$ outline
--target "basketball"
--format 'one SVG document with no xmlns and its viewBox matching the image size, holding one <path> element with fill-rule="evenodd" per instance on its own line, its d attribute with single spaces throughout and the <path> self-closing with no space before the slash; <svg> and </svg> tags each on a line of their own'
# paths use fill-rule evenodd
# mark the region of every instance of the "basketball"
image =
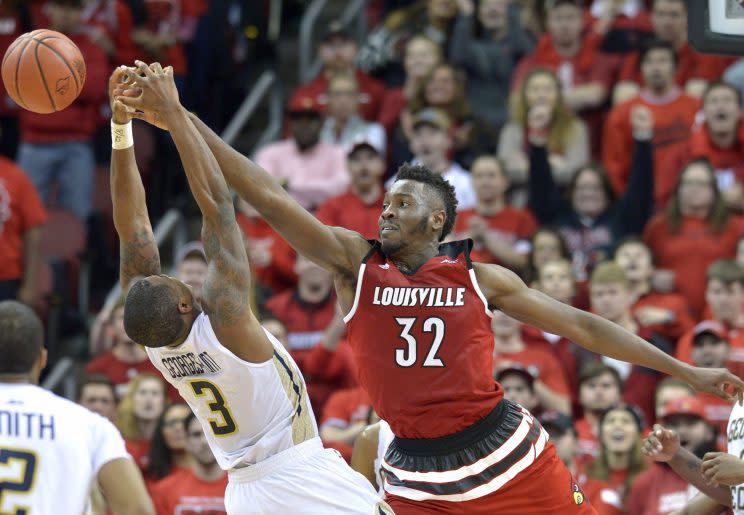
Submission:
<svg viewBox="0 0 744 515">
<path fill-rule="evenodd" d="M 2 62 L 2 79 L 9 96 L 20 106 L 29 111 L 44 114 L 63 110 L 75 100 L 82 90 L 86 75 L 86 68 L 81 52 L 74 42 L 63 34 L 52 30 L 40 29 L 21 35 L 8 47 Z"/>
</svg>

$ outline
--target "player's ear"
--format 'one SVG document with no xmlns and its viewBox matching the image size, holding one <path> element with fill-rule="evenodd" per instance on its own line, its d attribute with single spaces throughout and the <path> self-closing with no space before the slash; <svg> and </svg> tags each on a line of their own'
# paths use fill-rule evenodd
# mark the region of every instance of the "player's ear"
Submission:
<svg viewBox="0 0 744 515">
<path fill-rule="evenodd" d="M 435 233 L 439 233 L 442 229 L 446 220 L 446 214 L 443 209 L 439 209 L 434 211 L 431 216 L 432 218 L 432 227 Z"/>
<path fill-rule="evenodd" d="M 46 366 L 48 361 L 48 353 L 46 348 L 42 348 L 40 352 L 39 357 L 37 363 L 38 363 L 39 371 L 43 370 Z"/>
<path fill-rule="evenodd" d="M 193 308 L 193 298 L 190 299 L 185 297 L 179 299 L 178 309 L 181 314 L 186 314 L 191 312 Z"/>
</svg>

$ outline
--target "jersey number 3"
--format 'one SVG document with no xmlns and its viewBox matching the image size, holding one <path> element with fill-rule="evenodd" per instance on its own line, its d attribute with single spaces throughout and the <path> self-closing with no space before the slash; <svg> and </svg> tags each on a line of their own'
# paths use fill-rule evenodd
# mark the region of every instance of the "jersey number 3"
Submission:
<svg viewBox="0 0 744 515">
<path fill-rule="evenodd" d="M 198 397 L 211 393 L 213 401 L 208 403 L 208 407 L 212 412 L 221 415 L 222 421 L 211 418 L 208 420 L 213 433 L 217 437 L 230 435 L 237 431 L 237 426 L 221 392 L 217 386 L 209 381 L 197 380 L 190 383 L 195 395 Z"/>
<path fill-rule="evenodd" d="M 395 355 L 396 363 L 402 367 L 410 367 L 416 364 L 418 346 L 415 337 L 409 334 L 418 319 L 414 317 L 396 317 L 396 322 L 403 327 L 400 336 L 408 344 L 405 349 L 396 348 Z M 431 317 L 424 320 L 422 326 L 422 331 L 426 333 L 434 333 L 432 344 L 421 366 L 424 367 L 444 367 L 444 364 L 437 354 L 445 335 L 445 323 L 441 318 L 435 317 Z"/>
<path fill-rule="evenodd" d="M 33 490 L 36 471 L 37 459 L 35 454 L 28 451 L 12 449 L 0 448 L 0 513 L 3 515 L 26 515 L 29 509 L 16 506 L 13 507 L 10 512 L 4 512 L 4 495 L 19 494 L 29 494 Z M 13 479 L 7 479 L 2 471 L 6 468 L 11 471 L 10 475 Z"/>
</svg>

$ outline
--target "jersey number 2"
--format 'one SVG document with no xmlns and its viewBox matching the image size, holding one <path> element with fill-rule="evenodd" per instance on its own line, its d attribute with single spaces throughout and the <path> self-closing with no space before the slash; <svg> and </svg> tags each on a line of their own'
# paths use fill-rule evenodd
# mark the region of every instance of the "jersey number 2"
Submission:
<svg viewBox="0 0 744 515">
<path fill-rule="evenodd" d="M 208 403 L 209 409 L 214 413 L 221 415 L 222 419 L 222 423 L 214 418 L 208 420 L 213 433 L 216 437 L 229 435 L 237 431 L 237 425 L 234 420 L 230 411 L 225 402 L 224 397 L 218 387 L 209 381 L 197 380 L 190 383 L 195 395 L 199 397 L 205 395 L 208 390 L 211 394 L 214 401 Z"/>
<path fill-rule="evenodd" d="M 396 317 L 396 322 L 403 327 L 400 336 L 407 342 L 407 348 L 403 349 L 396 349 L 395 355 L 396 363 L 402 367 L 411 367 L 417 362 L 417 340 L 409 333 L 418 319 L 414 317 Z M 431 346 L 422 364 L 422 367 L 444 367 L 444 364 L 437 354 L 445 335 L 445 325 L 443 319 L 436 317 L 431 317 L 424 320 L 422 326 L 423 332 L 434 332 L 434 337 Z"/>
<path fill-rule="evenodd" d="M 13 479 L 2 478 L 3 474 L 0 474 L 0 512 L 4 515 L 26 515 L 29 509 L 16 506 L 13 507 L 10 512 L 3 512 L 3 498 L 5 494 L 29 494 L 33 490 L 36 471 L 37 459 L 35 454 L 28 451 L 12 449 L 0 448 L 0 470 L 5 467 L 14 471 L 12 475 Z M 18 463 L 18 466 L 13 466 L 14 462 Z"/>
</svg>

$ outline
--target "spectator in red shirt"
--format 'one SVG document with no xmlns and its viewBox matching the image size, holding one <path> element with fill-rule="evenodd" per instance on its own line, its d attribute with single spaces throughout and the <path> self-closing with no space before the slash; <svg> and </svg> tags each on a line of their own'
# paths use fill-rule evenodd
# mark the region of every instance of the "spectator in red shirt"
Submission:
<svg viewBox="0 0 744 515">
<path fill-rule="evenodd" d="M 739 237 L 744 233 L 744 221 L 739 217 L 731 216 L 718 190 L 714 172 L 709 163 L 702 161 L 693 161 L 682 171 L 673 196 L 668 203 L 666 210 L 650 220 L 643 233 L 643 238 L 655 255 L 658 268 L 673 272 L 675 290 L 687 300 L 694 316 L 700 317 L 704 307 L 705 277 L 709 266 L 716 260 L 734 255 Z"/>
<path fill-rule="evenodd" d="M 494 350 L 494 365 L 497 371 L 504 368 L 509 368 L 515 364 L 520 365 L 529 371 L 535 378 L 534 388 L 541 408 L 546 409 L 552 409 L 566 413 L 570 413 L 569 388 L 563 371 L 557 359 L 549 350 L 528 347 L 522 339 L 520 329 L 522 324 L 500 311 L 496 310 L 493 314 L 491 325 L 495 343 Z"/>
<path fill-rule="evenodd" d="M 0 157 L 0 301 L 16 299 L 34 308 L 39 297 L 38 286 L 38 272 L 40 267 L 41 253 L 40 249 L 42 225 L 46 220 L 46 213 L 36 190 L 25 172 L 5 157 Z"/>
<path fill-rule="evenodd" d="M 698 490 L 677 474 L 665 463 L 656 463 L 636 478 L 629 492 L 626 503 L 627 513 L 642 515 L 665 515 L 682 508 L 697 494 Z M 677 434 L 679 439 L 675 443 L 701 458 L 708 452 L 716 451 L 714 429 L 705 419 L 703 402 L 693 396 L 672 401 L 667 405 L 662 423 Z"/>
<path fill-rule="evenodd" d="M 724 199 L 730 207 L 739 211 L 744 210 L 744 122 L 741 105 L 742 101 L 739 90 L 729 84 L 722 82 L 712 82 L 703 96 L 703 121 L 694 125 L 688 145 L 681 148 L 669 165 L 669 170 L 681 170 L 690 161 L 696 159 L 707 159 L 715 170 L 719 188 Z"/>
<path fill-rule="evenodd" d="M 184 424 L 186 436 L 185 441 L 185 448 L 190 457 L 191 466 L 177 470 L 154 485 L 152 494 L 158 515 L 181 515 L 192 514 L 227 515 L 224 498 L 228 480 L 227 475 L 219 466 L 210 448 L 201 425 L 194 415 L 190 414 L 186 418 Z"/>
<path fill-rule="evenodd" d="M 631 310 L 633 315 L 642 325 L 674 342 L 694 325 L 686 300 L 680 295 L 672 293 L 661 293 L 653 290 L 652 281 L 654 270 L 653 262 L 654 257 L 650 248 L 639 237 L 631 236 L 620 242 L 616 248 L 614 256 L 614 260 L 625 272 L 634 301 Z"/>
<path fill-rule="evenodd" d="M 347 167 L 350 179 L 350 187 L 348 191 L 340 195 L 329 199 L 319 206 L 315 214 L 320 221 L 327 225 L 341 227 L 357 232 L 367 239 L 376 239 L 379 233 L 377 220 L 382 209 L 382 202 L 384 194 L 382 180 L 386 167 L 384 156 L 384 149 L 374 142 L 363 138 L 355 140 L 348 152 Z"/>
<path fill-rule="evenodd" d="M 701 54 L 696 51 L 687 43 L 687 7 L 684 0 L 654 0 L 651 16 L 655 37 L 660 40 L 669 42 L 676 50 L 678 58 L 678 64 L 675 75 L 675 83 L 690 95 L 696 97 L 702 96 L 706 86 L 707 81 L 717 79 L 722 71 L 721 57 Z M 635 52 L 626 57 L 619 75 L 619 82 L 615 88 L 613 98 L 614 103 L 620 103 L 637 95 L 641 88 L 643 81 L 639 68 L 639 54 Z"/>
<path fill-rule="evenodd" d="M 459 211 L 454 230 L 456 239 L 473 238 L 474 247 L 471 253 L 472 260 L 488 263 L 497 263 L 517 271 L 523 270 L 527 264 L 527 255 L 529 251 L 529 239 L 537 228 L 537 224 L 534 218 L 528 211 L 511 207 L 507 202 L 506 193 L 509 186 L 509 181 L 502 163 L 496 156 L 482 155 L 473 162 L 471 175 L 476 197 L 476 207 Z"/>
<path fill-rule="evenodd" d="M 106 51 L 112 65 L 127 63 L 131 65 L 135 60 L 141 57 L 136 45 L 132 38 L 134 27 L 134 17 L 131 9 L 127 2 L 122 0 L 87 0 L 83 15 L 84 20 L 88 26 L 89 33 L 94 42 Z"/>
<path fill-rule="evenodd" d="M 324 114 L 328 101 L 327 91 L 329 77 L 334 74 L 343 73 L 356 75 L 360 93 L 360 113 L 365 120 L 373 121 L 377 119 L 385 92 L 385 86 L 362 71 L 355 67 L 358 50 L 357 43 L 339 21 L 333 21 L 328 25 L 328 30 L 319 44 L 318 52 L 323 68 L 316 78 L 309 82 L 302 84 L 294 91 L 293 96 L 301 96 L 312 97 L 322 109 Z"/>
<path fill-rule="evenodd" d="M 191 458 L 185 449 L 186 439 L 186 434 L 184 426 L 184 422 L 191 412 L 189 406 L 182 402 L 168 405 L 159 418 L 151 442 L 149 453 L 149 466 L 150 478 L 154 480 L 160 480 L 182 468 L 187 468 L 191 463 Z"/>
<path fill-rule="evenodd" d="M 610 488 L 609 484 L 605 481 L 589 478 L 584 471 L 584 463 L 577 460 L 578 443 L 577 434 L 571 418 L 564 414 L 553 411 L 540 414 L 539 419 L 543 427 L 548 433 L 556 449 L 558 456 L 571 473 L 584 496 L 594 508 L 598 515 L 620 515 L 622 511 L 622 502 L 620 497 L 614 489 Z"/>
<path fill-rule="evenodd" d="M 78 403 L 93 412 L 113 421 L 115 417 L 117 408 L 117 398 L 113 382 L 106 376 L 99 374 L 93 374 L 85 377 L 80 383 L 78 387 Z"/>
<path fill-rule="evenodd" d="M 583 413 L 582 417 L 576 421 L 579 447 L 578 453 L 580 459 L 593 459 L 599 454 L 599 424 L 600 416 L 608 409 L 621 401 L 623 384 L 620 376 L 616 369 L 601 362 L 590 362 L 581 369 L 579 377 L 579 403 Z"/>
<path fill-rule="evenodd" d="M 540 402 L 535 389 L 535 377 L 530 371 L 518 363 L 514 363 L 498 369 L 494 377 L 502 386 L 504 393 L 504 398 L 522 406 L 534 413 L 539 409 Z"/>
<path fill-rule="evenodd" d="M 677 54 L 669 42 L 653 41 L 643 47 L 639 57 L 640 67 L 644 79 L 645 87 L 638 96 L 615 106 L 609 114 L 604 129 L 602 160 L 616 192 L 624 192 L 629 180 L 631 165 L 631 155 L 627 150 L 632 144 L 632 131 L 630 121 L 630 113 L 638 105 L 646 106 L 652 112 L 653 128 L 655 200 L 657 205 L 667 199 L 674 186 L 678 171 L 669 169 L 669 161 L 678 149 L 688 142 L 691 129 L 700 106 L 699 100 L 684 94 L 674 82 L 674 74 L 677 67 Z"/>
<path fill-rule="evenodd" d="M 78 46 L 85 61 L 86 69 L 85 82 L 77 99 L 64 110 L 48 114 L 40 114 L 25 110 L 20 111 L 21 142 L 17 159 L 19 164 L 28 174 L 43 200 L 49 202 L 49 190 L 53 182 L 58 184 L 57 203 L 77 215 L 82 221 L 86 220 L 91 208 L 93 175 L 95 164 L 91 140 L 99 122 L 99 112 L 105 98 L 108 63 L 104 50 L 94 43 L 86 32 L 82 20 L 83 5 L 81 0 L 52 0 L 48 5 L 50 28 L 65 34 Z"/>
<path fill-rule="evenodd" d="M 367 426 L 369 422 L 371 408 L 369 395 L 360 387 L 335 391 L 329 398 L 324 407 L 320 428 L 320 435 L 325 445 L 333 447 L 340 452 L 347 462 L 350 462 L 354 443 L 356 439 Z"/>
</svg>

